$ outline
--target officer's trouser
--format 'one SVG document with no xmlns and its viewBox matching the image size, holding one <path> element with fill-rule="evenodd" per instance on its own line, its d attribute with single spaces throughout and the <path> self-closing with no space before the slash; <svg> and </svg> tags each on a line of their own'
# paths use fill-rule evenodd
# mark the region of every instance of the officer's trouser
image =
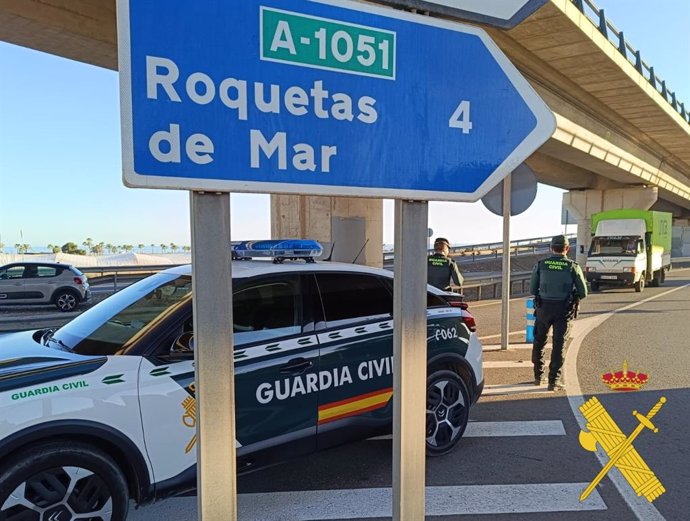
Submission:
<svg viewBox="0 0 690 521">
<path fill-rule="evenodd" d="M 570 329 L 570 322 L 566 317 L 567 310 L 565 301 L 551 301 L 543 299 L 541 305 L 536 311 L 534 337 L 532 357 L 535 379 L 540 379 L 544 371 L 544 351 L 549 330 L 553 326 L 553 343 L 548 377 L 549 383 L 561 382 L 562 369 L 565 353 L 564 345 Z"/>
</svg>

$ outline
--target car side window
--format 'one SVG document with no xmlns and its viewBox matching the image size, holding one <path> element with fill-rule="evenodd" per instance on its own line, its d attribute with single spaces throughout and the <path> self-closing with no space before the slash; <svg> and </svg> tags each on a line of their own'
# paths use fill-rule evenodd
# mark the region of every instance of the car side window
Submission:
<svg viewBox="0 0 690 521">
<path fill-rule="evenodd" d="M 22 264 L 17 266 L 11 266 L 0 271 L 0 279 L 19 279 L 24 278 L 25 267 Z"/>
<path fill-rule="evenodd" d="M 336 327 L 356 322 L 363 319 L 386 318 L 392 316 L 393 306 L 392 292 L 388 290 L 381 278 L 373 275 L 368 275 L 344 273 L 317 273 L 316 278 L 322 301 L 327 327 Z"/>
<path fill-rule="evenodd" d="M 301 296 L 299 290 L 299 280 L 296 276 L 283 279 L 267 279 L 254 281 L 236 291 L 233 295 L 233 321 L 234 343 L 237 346 L 300 333 L 302 332 L 300 309 Z"/>
<path fill-rule="evenodd" d="M 38 266 L 38 277 L 43 278 L 54 277 L 60 274 L 63 270 L 57 268 L 53 266 Z"/>
</svg>

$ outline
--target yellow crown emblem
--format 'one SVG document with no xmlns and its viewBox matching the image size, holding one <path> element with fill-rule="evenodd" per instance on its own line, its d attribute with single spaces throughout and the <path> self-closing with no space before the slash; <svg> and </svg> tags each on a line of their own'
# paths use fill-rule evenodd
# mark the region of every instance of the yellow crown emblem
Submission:
<svg viewBox="0 0 690 521">
<path fill-rule="evenodd" d="M 610 372 L 602 375 L 602 380 L 612 391 L 635 391 L 640 389 L 643 385 L 647 383 L 649 379 L 649 375 L 645 373 L 628 370 L 627 361 L 626 359 L 624 362 L 622 371 Z"/>
</svg>

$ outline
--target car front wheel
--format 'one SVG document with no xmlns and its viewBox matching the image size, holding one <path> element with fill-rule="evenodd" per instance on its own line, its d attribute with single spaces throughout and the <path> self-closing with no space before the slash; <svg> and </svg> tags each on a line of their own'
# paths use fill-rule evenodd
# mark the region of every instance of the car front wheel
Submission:
<svg viewBox="0 0 690 521">
<path fill-rule="evenodd" d="M 427 379 L 426 416 L 426 451 L 428 456 L 435 456 L 444 454 L 452 450 L 461 438 L 466 428 L 469 415 L 469 396 L 465 382 L 454 372 L 449 370 L 439 370 L 432 373 Z"/>
<path fill-rule="evenodd" d="M 122 521 L 126 518 L 128 506 L 128 492 L 126 482 L 120 469 L 107 455 L 87 445 L 76 443 L 51 443 L 19 454 L 0 470 L 3 480 L 0 496 L 0 519 L 8 521 L 41 521 L 45 520 L 74 521 L 78 520 L 101 521 Z"/>
<path fill-rule="evenodd" d="M 78 299 L 75 294 L 71 291 L 60 291 L 54 298 L 54 302 L 58 310 L 64 312 L 68 312 L 73 311 L 77 307 L 78 303 Z"/>
</svg>

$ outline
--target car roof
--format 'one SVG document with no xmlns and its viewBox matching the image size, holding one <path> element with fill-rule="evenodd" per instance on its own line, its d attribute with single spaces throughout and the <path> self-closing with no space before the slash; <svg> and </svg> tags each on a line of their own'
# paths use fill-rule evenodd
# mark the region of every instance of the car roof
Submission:
<svg viewBox="0 0 690 521">
<path fill-rule="evenodd" d="M 393 274 L 389 271 L 384 269 L 360 265 L 326 261 L 307 263 L 303 261 L 287 261 L 277 264 L 267 259 L 268 260 L 236 260 L 232 261 L 232 268 L 233 278 L 243 278 L 266 274 L 310 272 L 317 272 L 321 271 L 326 272 L 332 271 L 369 274 L 382 276 L 392 278 Z M 165 270 L 166 272 L 187 275 L 191 275 L 191 265 L 184 265 Z"/>
<path fill-rule="evenodd" d="M 53 266 L 65 268 L 69 268 L 73 266 L 65 263 L 56 262 L 52 261 L 37 261 L 31 260 L 33 261 L 18 261 L 12 262 L 0 267 L 0 269 L 12 266 L 23 266 L 28 265 Z"/>
<path fill-rule="evenodd" d="M 327 272 L 354 273 L 375 275 L 393 279 L 393 272 L 386 269 L 354 264 L 326 261 L 317 261 L 309 264 L 303 261 L 286 261 L 278 265 L 267 259 L 265 260 L 232 260 L 232 271 L 233 279 L 239 279 L 267 274 L 295 273 L 304 272 Z M 191 264 L 166 269 L 165 272 L 181 275 L 191 275 Z M 442 296 L 445 292 L 432 286 L 428 286 L 428 291 Z"/>
</svg>

